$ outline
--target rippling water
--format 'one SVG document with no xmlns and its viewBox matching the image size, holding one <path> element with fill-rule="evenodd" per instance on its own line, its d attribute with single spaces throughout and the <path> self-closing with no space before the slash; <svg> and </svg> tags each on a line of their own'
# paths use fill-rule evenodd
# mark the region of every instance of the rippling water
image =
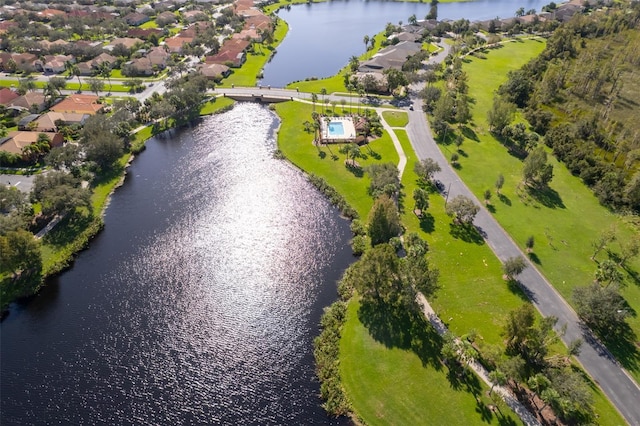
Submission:
<svg viewBox="0 0 640 426">
<path fill-rule="evenodd" d="M 1 424 L 320 424 L 339 423 L 326 417 L 321 407 L 313 371 L 312 346 L 322 308 L 335 299 L 336 279 L 351 260 L 348 226 L 298 172 L 283 161 L 273 159 L 275 118 L 269 111 L 255 104 L 239 104 L 231 112 L 209 118 L 194 128 L 150 141 L 147 150 L 132 164 L 124 186 L 117 191 L 105 216 L 106 228 L 69 271 L 48 286 L 42 294 L 29 303 L 15 307 L 2 325 Z"/>
</svg>

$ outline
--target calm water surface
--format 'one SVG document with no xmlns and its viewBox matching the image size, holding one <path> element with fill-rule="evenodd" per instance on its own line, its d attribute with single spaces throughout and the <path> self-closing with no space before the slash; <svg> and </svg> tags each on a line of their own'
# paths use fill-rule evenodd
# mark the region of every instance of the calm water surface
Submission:
<svg viewBox="0 0 640 426">
<path fill-rule="evenodd" d="M 273 159 L 275 118 L 268 110 L 253 104 L 240 104 L 231 112 L 208 118 L 195 128 L 149 141 L 147 150 L 133 163 L 123 187 L 117 190 L 105 217 L 106 228 L 78 258 L 73 268 L 48 286 L 43 293 L 29 303 L 14 307 L 1 327 L 1 425 L 38 424 L 340 424 L 324 415 L 313 370 L 312 346 L 322 308 L 336 299 L 336 280 L 351 260 L 348 225 L 299 172 L 283 161 Z"/>
<path fill-rule="evenodd" d="M 332 76 L 348 63 L 350 56 L 360 56 L 365 50 L 363 39 L 365 35 L 372 36 L 383 30 L 388 22 L 396 24 L 400 21 L 407 23 L 409 16 L 415 14 L 418 19 L 424 19 L 430 8 L 428 0 L 423 3 L 411 3 L 370 0 L 336 0 L 327 2 L 292 6 L 290 10 L 281 10 L 277 14 L 289 24 L 289 32 L 284 40 L 277 48 L 277 53 L 264 69 L 262 84 L 277 87 L 283 87 L 289 83 L 311 77 L 322 78 Z M 505 18 L 514 16 L 517 8 L 534 9 L 538 11 L 551 0 L 481 0 L 470 2 L 442 3 L 438 5 L 438 19 L 467 19 L 471 21 L 490 19 L 497 16 Z"/>
</svg>

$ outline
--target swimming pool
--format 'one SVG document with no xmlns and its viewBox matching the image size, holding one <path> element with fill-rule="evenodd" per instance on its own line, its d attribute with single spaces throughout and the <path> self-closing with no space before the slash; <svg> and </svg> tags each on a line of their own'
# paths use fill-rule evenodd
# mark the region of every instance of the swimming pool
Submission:
<svg viewBox="0 0 640 426">
<path fill-rule="evenodd" d="M 328 124 L 328 136 L 335 137 L 341 137 L 345 135 L 344 127 L 342 122 L 337 121 L 333 121 Z"/>
</svg>

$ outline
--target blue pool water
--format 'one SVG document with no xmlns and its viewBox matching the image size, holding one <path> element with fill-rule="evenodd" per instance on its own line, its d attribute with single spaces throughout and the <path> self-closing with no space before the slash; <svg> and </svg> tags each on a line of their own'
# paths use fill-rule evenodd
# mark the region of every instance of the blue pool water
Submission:
<svg viewBox="0 0 640 426">
<path fill-rule="evenodd" d="M 340 122 L 330 122 L 328 126 L 328 132 L 329 136 L 344 136 L 344 127 L 342 123 Z"/>
</svg>

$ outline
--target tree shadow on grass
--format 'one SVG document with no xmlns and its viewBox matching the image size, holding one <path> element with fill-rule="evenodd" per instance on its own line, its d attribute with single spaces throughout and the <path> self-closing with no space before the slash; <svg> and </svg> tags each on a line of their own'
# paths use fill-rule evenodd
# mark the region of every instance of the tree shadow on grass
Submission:
<svg viewBox="0 0 640 426">
<path fill-rule="evenodd" d="M 465 242 L 481 245 L 485 242 L 479 230 L 472 224 L 462 224 L 450 223 L 450 235 L 454 238 L 459 239 Z"/>
<path fill-rule="evenodd" d="M 50 232 L 42 239 L 48 244 L 59 247 L 64 246 L 74 241 L 89 225 L 93 219 L 91 216 L 85 215 L 78 212 L 74 212 L 69 214 Z"/>
<path fill-rule="evenodd" d="M 540 188 L 527 187 L 527 193 L 537 201 L 546 207 L 551 208 L 566 208 L 558 192 L 547 186 L 548 187 Z"/>
<path fill-rule="evenodd" d="M 495 213 L 496 211 L 496 209 L 494 205 L 492 204 L 486 204 L 486 209 L 491 213 Z"/>
<path fill-rule="evenodd" d="M 474 141 L 479 142 L 479 139 L 477 135 L 474 130 L 467 126 L 462 126 L 460 129 L 462 134 L 465 138 L 470 139 Z"/>
<path fill-rule="evenodd" d="M 429 234 L 435 231 L 435 220 L 433 216 L 429 213 L 427 212 L 422 212 L 422 214 L 419 219 L 420 221 L 420 227 L 422 231 Z"/>
<path fill-rule="evenodd" d="M 493 418 L 493 413 L 491 409 L 480 399 L 476 399 L 476 406 L 475 410 L 480 416 L 482 421 L 490 424 L 492 422 Z"/>
<path fill-rule="evenodd" d="M 439 357 L 442 344 L 442 339 L 421 312 L 412 312 L 404 306 L 390 306 L 385 303 L 362 299 L 358 313 L 358 317 L 374 339 L 389 348 L 397 348 L 413 351 L 420 359 L 424 366 L 429 365 L 437 370 L 442 368 Z"/>
<path fill-rule="evenodd" d="M 536 253 L 531 252 L 527 254 L 529 255 L 528 256 L 531 261 L 538 265 L 541 265 L 541 262 L 539 258 Z"/>
<path fill-rule="evenodd" d="M 511 206 L 512 204 L 510 199 L 505 195 L 501 193 L 498 194 L 498 199 L 503 203 L 508 206 Z"/>
</svg>

